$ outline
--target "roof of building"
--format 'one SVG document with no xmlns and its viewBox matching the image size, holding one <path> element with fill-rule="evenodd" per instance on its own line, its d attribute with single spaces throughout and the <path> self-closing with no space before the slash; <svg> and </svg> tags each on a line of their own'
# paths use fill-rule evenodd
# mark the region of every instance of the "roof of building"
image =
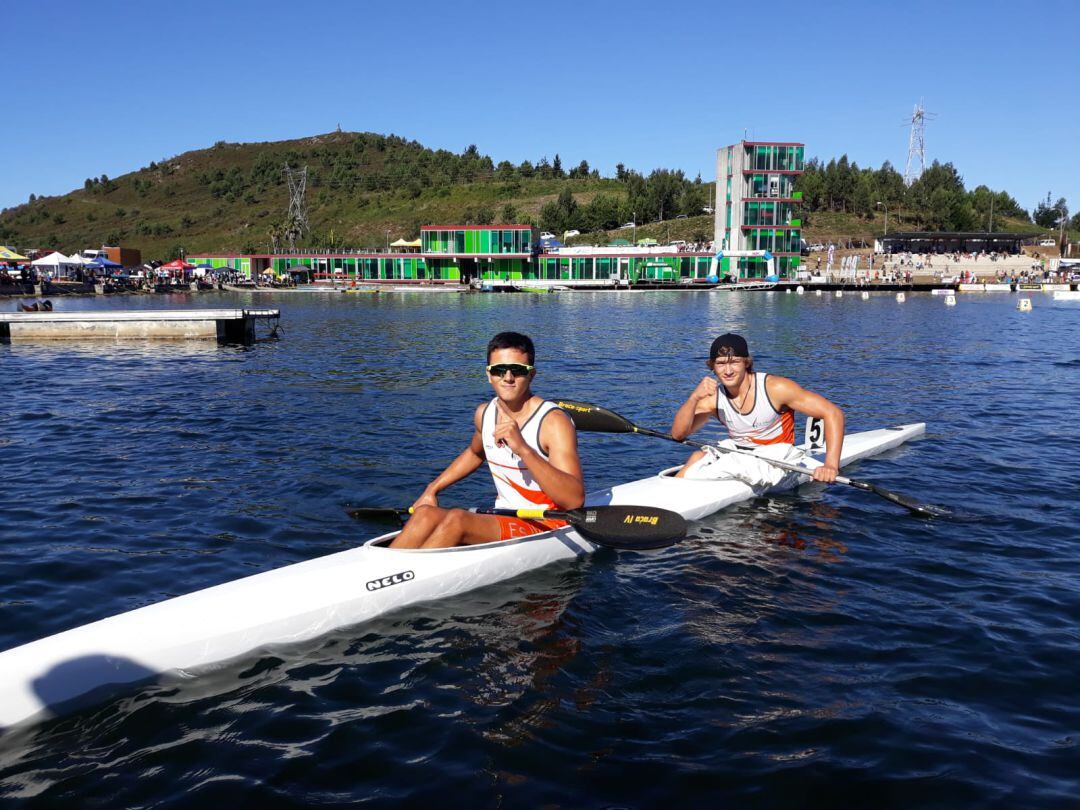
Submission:
<svg viewBox="0 0 1080 810">
<path fill-rule="evenodd" d="M 946 231 L 938 232 L 895 232 L 882 237 L 882 240 L 889 239 L 942 239 L 946 238 L 959 239 L 983 239 L 987 238 L 998 239 L 1017 239 L 1032 238 L 1040 234 L 1033 232 L 981 232 L 977 231 L 969 232 Z"/>
<path fill-rule="evenodd" d="M 532 230 L 533 226 L 525 224 L 498 224 L 476 225 L 445 224 L 443 225 L 425 225 L 420 228 L 421 231 L 441 230 L 484 230 L 493 229 L 504 230 L 508 229 L 515 230 Z"/>
</svg>

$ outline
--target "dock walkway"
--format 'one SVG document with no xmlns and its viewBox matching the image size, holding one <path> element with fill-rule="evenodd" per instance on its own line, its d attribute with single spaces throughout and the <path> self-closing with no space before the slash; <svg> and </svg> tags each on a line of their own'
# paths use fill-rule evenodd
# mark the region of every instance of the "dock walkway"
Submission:
<svg viewBox="0 0 1080 810">
<path fill-rule="evenodd" d="M 64 311 L 0 313 L 0 342 L 50 340 L 140 339 L 215 339 L 221 342 L 251 343 L 255 338 L 255 323 L 262 320 L 275 324 L 280 317 L 279 309 L 191 309 L 161 310 L 147 309 L 124 311 Z"/>
</svg>

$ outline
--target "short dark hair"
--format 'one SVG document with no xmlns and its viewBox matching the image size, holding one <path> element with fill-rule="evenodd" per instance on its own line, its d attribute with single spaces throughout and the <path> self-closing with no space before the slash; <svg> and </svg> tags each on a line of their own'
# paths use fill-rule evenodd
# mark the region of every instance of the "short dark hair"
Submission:
<svg viewBox="0 0 1080 810">
<path fill-rule="evenodd" d="M 495 351 L 502 349 L 518 349 L 527 355 L 529 365 L 533 365 L 535 360 L 535 350 L 533 342 L 528 336 L 516 332 L 509 331 L 497 333 L 489 342 L 487 349 L 487 357 L 490 361 L 491 354 Z"/>
</svg>

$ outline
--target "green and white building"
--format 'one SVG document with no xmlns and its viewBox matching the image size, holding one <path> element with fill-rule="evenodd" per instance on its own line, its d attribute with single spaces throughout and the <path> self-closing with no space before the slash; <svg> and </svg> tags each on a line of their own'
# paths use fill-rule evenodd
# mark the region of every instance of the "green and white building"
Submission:
<svg viewBox="0 0 1080 810">
<path fill-rule="evenodd" d="M 714 251 L 688 251 L 679 246 L 541 247 L 538 228 L 520 224 L 422 226 L 417 247 L 383 252 L 189 255 L 189 261 L 256 277 L 268 272 L 280 276 L 305 267 L 316 281 L 350 285 L 371 284 L 471 284 L 498 289 L 552 286 L 593 288 L 639 286 L 712 285 L 717 275 L 759 280 L 773 272 L 782 279 L 794 278 L 800 260 L 801 224 L 795 213 L 801 195 L 793 186 L 804 167 L 804 145 L 799 143 L 744 141 L 718 150 Z"/>
<path fill-rule="evenodd" d="M 804 143 L 744 141 L 717 150 L 717 187 L 714 230 L 714 245 L 725 254 L 767 250 L 774 259 L 774 271 L 781 279 L 793 278 L 800 263 L 801 223 L 796 210 L 802 194 L 794 189 L 797 177 L 804 172 Z M 722 271 L 734 270 L 726 262 L 737 262 L 739 277 L 759 278 L 766 274 L 766 260 L 762 257 L 743 257 L 724 261 Z"/>
</svg>

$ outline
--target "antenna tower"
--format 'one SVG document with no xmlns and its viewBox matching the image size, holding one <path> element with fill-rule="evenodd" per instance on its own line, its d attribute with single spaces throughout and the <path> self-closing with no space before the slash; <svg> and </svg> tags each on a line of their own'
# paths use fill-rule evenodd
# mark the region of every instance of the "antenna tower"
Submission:
<svg viewBox="0 0 1080 810">
<path fill-rule="evenodd" d="M 911 186 L 921 175 L 925 170 L 925 121 L 933 117 L 934 114 L 925 112 L 921 100 L 915 106 L 909 122 L 910 128 L 908 157 L 904 177 L 904 181 L 907 186 Z"/>
<path fill-rule="evenodd" d="M 304 236 L 309 230 L 305 201 L 305 195 L 307 179 L 307 167 L 295 171 L 286 163 L 284 169 L 289 191 L 290 201 L 283 234 L 288 243 L 290 251 L 295 251 L 296 241 Z"/>
</svg>

